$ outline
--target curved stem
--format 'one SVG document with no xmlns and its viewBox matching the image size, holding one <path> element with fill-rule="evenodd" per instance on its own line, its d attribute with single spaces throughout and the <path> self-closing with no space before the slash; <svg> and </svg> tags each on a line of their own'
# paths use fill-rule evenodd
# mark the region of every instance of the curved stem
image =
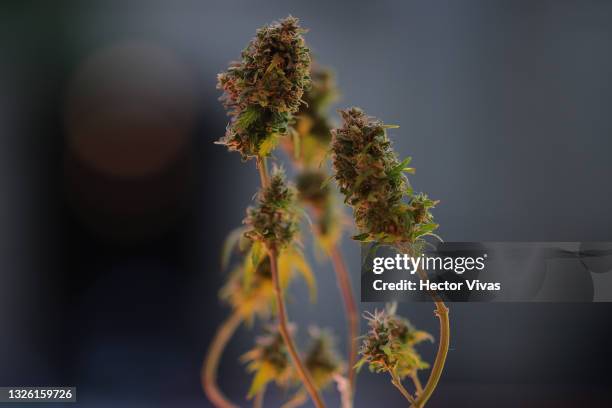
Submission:
<svg viewBox="0 0 612 408">
<path fill-rule="evenodd" d="M 443 371 L 450 343 L 450 333 L 449 310 L 436 292 L 429 292 L 436 306 L 434 313 L 438 318 L 440 323 L 440 337 L 437 354 L 429 376 L 428 380 L 422 393 L 420 393 L 414 405 L 417 408 L 423 407 L 429 399 L 437 386 Z M 417 271 L 421 279 L 427 280 L 428 278 L 425 272 L 420 267 Z"/>
<path fill-rule="evenodd" d="M 217 382 L 217 372 L 221 356 L 226 345 L 242 321 L 242 316 L 237 309 L 230 316 L 218 329 L 209 348 L 202 368 L 201 379 L 204 392 L 215 407 L 220 408 L 237 408 L 237 406 L 230 402 L 223 394 L 218 387 Z"/>
<path fill-rule="evenodd" d="M 334 244 L 330 250 L 331 258 L 337 278 L 337 282 L 341 292 L 347 317 L 349 332 L 348 363 L 349 361 L 348 373 L 351 396 L 355 391 L 355 374 L 356 372 L 354 368 L 357 362 L 357 351 L 359 331 L 359 320 L 357 304 L 354 297 L 349 274 L 343 257 L 338 247 Z"/>
<path fill-rule="evenodd" d="M 420 408 L 424 406 L 433 393 L 440 379 L 448 352 L 450 341 L 450 335 L 449 310 L 441 300 L 437 300 L 436 303 L 436 310 L 434 312 L 440 321 L 440 339 L 437 354 L 428 380 L 422 392 L 415 403 L 415 407 Z"/>
<path fill-rule="evenodd" d="M 288 326 L 288 322 L 283 295 L 280 286 L 278 268 L 277 262 L 278 256 L 275 248 L 268 248 L 270 260 L 272 277 L 276 299 L 278 314 L 279 326 L 279 330 L 299 376 L 314 403 L 317 408 L 324 408 L 323 402 L 308 371 L 301 360 L 298 353 L 290 333 Z"/>
<path fill-rule="evenodd" d="M 428 291 L 436 306 L 434 313 L 439 318 L 440 328 L 440 338 L 435 360 L 425 387 L 419 395 L 413 405 L 416 408 L 423 408 L 432 395 L 437 386 L 442 374 L 447 356 L 450 343 L 450 333 L 449 310 L 437 292 L 433 291 Z M 410 256 L 414 256 L 413 252 L 410 248 L 399 244 L 398 248 Z M 427 274 L 419 267 L 417 272 L 421 280 L 428 280 Z"/>
</svg>

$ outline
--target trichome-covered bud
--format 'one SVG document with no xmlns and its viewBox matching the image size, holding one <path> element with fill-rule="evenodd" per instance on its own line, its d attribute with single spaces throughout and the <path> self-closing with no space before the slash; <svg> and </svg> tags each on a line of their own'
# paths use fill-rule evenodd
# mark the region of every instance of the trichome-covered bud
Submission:
<svg viewBox="0 0 612 408">
<path fill-rule="evenodd" d="M 337 92 L 333 75 L 331 71 L 314 64 L 311 73 L 312 85 L 304 94 L 304 104 L 302 104 L 292 123 L 293 132 L 291 133 L 292 137 L 283 139 L 283 146 L 298 168 L 319 167 L 326 157 L 331 139 L 331 124 L 328 111 L 329 105 L 337 98 Z"/>
<path fill-rule="evenodd" d="M 417 224 L 427 224 L 433 222 L 433 217 L 429 210 L 435 206 L 437 202 L 428 198 L 426 194 L 420 193 L 414 195 L 410 201 L 409 207 L 412 212 L 414 222 Z"/>
<path fill-rule="evenodd" d="M 369 332 L 363 337 L 363 342 L 359 351 L 361 358 L 357 365 L 358 370 L 363 364 L 368 364 L 370 370 L 376 372 L 388 372 L 393 376 L 402 379 L 416 370 L 428 368 L 428 364 L 423 361 L 415 349 L 415 345 L 425 340 L 433 341 L 432 336 L 424 331 L 418 331 L 405 319 L 396 315 L 393 306 L 381 311 L 376 311 L 372 314 L 367 314 L 366 319 L 368 320 Z"/>
<path fill-rule="evenodd" d="M 332 127 L 329 120 L 327 111 L 331 103 L 336 100 L 338 93 L 333 73 L 329 70 L 315 65 L 311 73 L 312 81 L 312 86 L 304 95 L 305 104 L 302 105 L 297 115 L 297 123 L 296 128 L 300 134 L 311 137 L 320 143 L 326 150 L 331 140 L 331 136 L 330 131 Z"/>
<path fill-rule="evenodd" d="M 322 208 L 327 204 L 330 199 L 331 191 L 330 187 L 325 183 L 328 177 L 326 173 L 320 169 L 305 169 L 296 176 L 296 185 L 299 200 L 312 206 L 318 209 Z"/>
<path fill-rule="evenodd" d="M 309 333 L 311 340 L 304 362 L 312 376 L 316 386 L 319 388 L 323 388 L 331 382 L 336 374 L 341 374 L 344 369 L 344 364 L 335 347 L 335 341 L 332 335 L 328 332 L 315 327 L 311 327 Z"/>
<path fill-rule="evenodd" d="M 367 116 L 359 107 L 340 111 L 343 121 L 343 126 L 332 131 L 332 161 L 340 191 L 345 195 L 345 202 L 353 207 L 355 222 L 361 234 L 353 238 L 363 241 L 377 241 L 393 243 L 413 242 L 437 228 L 429 211 L 437 202 L 428 199 L 423 195 L 414 195 L 405 174 L 414 172 L 413 168 L 407 167 L 410 162 L 410 158 L 403 161 L 399 160 L 386 133 L 386 129 L 391 127 L 372 117 Z"/>
<path fill-rule="evenodd" d="M 282 249 L 291 243 L 298 231 L 298 215 L 295 203 L 295 190 L 286 183 L 284 171 L 277 167 L 271 176 L 269 185 L 262 188 L 258 194 L 257 205 L 247 210 L 247 216 L 244 221 L 247 227 L 245 235 L 252 240 L 260 242 L 269 248 Z"/>
<path fill-rule="evenodd" d="M 239 151 L 244 158 L 268 155 L 275 145 L 278 137 L 287 133 L 289 123 L 293 114 L 297 112 L 301 104 L 304 92 L 310 84 L 310 52 L 306 46 L 302 35 L 304 31 L 300 27 L 296 18 L 288 17 L 278 22 L 264 27 L 258 30 L 255 37 L 243 52 L 241 61 L 232 63 L 227 71 L 218 75 L 218 88 L 223 90 L 222 100 L 232 118 L 220 143 L 227 145 L 229 149 Z"/>
<path fill-rule="evenodd" d="M 316 241 L 324 250 L 329 251 L 337 242 L 341 236 L 344 215 L 337 206 L 336 198 L 327 182 L 329 179 L 328 174 L 323 170 L 319 168 L 314 169 L 306 168 L 296 176 L 296 184 L 298 192 L 298 198 L 301 203 L 310 205 L 316 215 L 315 233 Z"/>
<path fill-rule="evenodd" d="M 247 371 L 255 373 L 251 386 L 248 393 L 248 397 L 251 398 L 263 389 L 269 382 L 274 381 L 280 386 L 286 386 L 291 379 L 292 373 L 292 368 L 290 360 L 285 344 L 277 326 L 271 325 L 265 328 L 265 333 L 257 338 L 255 346 L 249 351 L 242 356 L 242 360 L 247 363 Z M 290 326 L 290 332 L 295 331 L 294 326 Z"/>
</svg>

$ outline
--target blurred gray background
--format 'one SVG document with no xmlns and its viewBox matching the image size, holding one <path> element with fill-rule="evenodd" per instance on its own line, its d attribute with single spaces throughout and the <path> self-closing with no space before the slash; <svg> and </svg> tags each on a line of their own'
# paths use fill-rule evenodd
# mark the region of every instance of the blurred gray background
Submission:
<svg viewBox="0 0 612 408">
<path fill-rule="evenodd" d="M 266 1 L 114 1 L 75 2 L 2 1 L 0 16 L 0 386 L 75 385 L 79 390 L 77 407 L 209 407 L 199 387 L 199 366 L 214 330 L 227 313 L 215 294 L 226 277 L 218 265 L 223 237 L 239 224 L 259 182 L 253 165 L 211 143 L 223 134 L 227 118 L 217 98 L 216 75 L 235 59 L 259 26 L 292 13 L 310 30 L 306 38 L 320 64 L 334 68 L 342 94 L 338 107 L 355 105 L 401 128 L 389 132 L 401 156 L 412 156 L 417 172 L 412 185 L 442 201 L 435 213 L 447 241 L 604 241 L 612 239 L 611 85 L 612 3 L 603 1 Z M 445 373 L 430 407 L 563 407 L 611 405 L 610 304 L 451 304 L 452 342 Z M 304 284 L 293 287 L 289 313 L 305 330 L 309 323 L 335 328 L 344 346 L 344 320 L 331 267 L 324 262 L 317 266 L 320 304 L 308 306 Z M 222 387 L 235 401 L 242 401 L 250 381 L 237 358 L 251 346 L 256 329 L 242 329 L 228 347 L 220 374 Z M 359 376 L 357 407 L 404 405 L 387 377 L 364 373 Z M 419 327 L 438 335 L 437 324 L 429 304 L 404 304 L 399 309 Z M 359 247 L 347 239 L 344 247 L 357 285 Z M 270 390 L 268 406 L 278 406 L 284 395 Z M 424 345 L 422 354 L 432 360 L 436 345 Z M 338 402 L 332 389 L 324 395 L 332 407 Z"/>
</svg>

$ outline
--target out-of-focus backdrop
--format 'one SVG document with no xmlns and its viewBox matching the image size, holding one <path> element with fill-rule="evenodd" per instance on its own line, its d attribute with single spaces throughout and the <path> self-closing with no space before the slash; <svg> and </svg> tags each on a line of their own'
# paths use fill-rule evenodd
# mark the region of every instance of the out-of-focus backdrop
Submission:
<svg viewBox="0 0 612 408">
<path fill-rule="evenodd" d="M 0 386 L 77 385 L 79 407 L 208 407 L 199 385 L 200 364 L 214 330 L 227 313 L 216 294 L 225 277 L 218 262 L 224 236 L 241 221 L 258 183 L 254 165 L 212 143 L 224 133 L 226 118 L 215 88 L 216 74 L 240 54 L 257 27 L 292 13 L 310 30 L 306 37 L 319 63 L 335 68 L 342 96 L 339 106 L 357 105 L 387 122 L 402 125 L 390 133 L 401 156 L 412 155 L 418 172 L 412 184 L 442 201 L 435 213 L 445 240 L 606 241 L 612 240 L 612 137 L 612 3 L 600 1 L 264 1 L 137 1 L 37 2 L 4 0 L 0 6 Z M 451 304 L 452 344 L 442 382 L 430 405 L 434 407 L 550 407 L 611 406 L 612 352 L 609 346 L 610 304 Z M 326 262 L 317 266 L 320 304 L 309 305 L 303 284 L 293 287 L 289 314 L 305 328 L 310 322 L 336 329 L 343 348 L 345 327 L 332 270 Z M 250 380 L 237 358 L 252 345 L 257 329 L 242 329 L 228 346 L 220 372 L 222 389 L 242 404 Z M 402 406 L 402 399 L 385 377 L 361 373 L 356 407 Z M 419 327 L 437 334 L 437 323 L 430 304 L 404 304 L 399 309 Z M 358 246 L 347 240 L 344 246 L 357 285 Z M 271 391 L 266 401 L 277 407 L 284 395 Z M 422 354 L 431 361 L 436 345 L 424 345 Z M 324 395 L 333 407 L 339 402 L 332 389 Z"/>
</svg>

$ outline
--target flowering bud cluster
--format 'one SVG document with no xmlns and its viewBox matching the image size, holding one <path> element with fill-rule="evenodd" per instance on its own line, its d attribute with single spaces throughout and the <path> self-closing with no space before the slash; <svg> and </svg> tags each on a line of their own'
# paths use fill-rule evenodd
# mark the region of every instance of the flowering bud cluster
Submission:
<svg viewBox="0 0 612 408">
<path fill-rule="evenodd" d="M 298 215 L 295 200 L 296 195 L 294 189 L 286 183 L 285 175 L 281 168 L 276 168 L 271 176 L 269 185 L 261 189 L 258 195 L 257 205 L 248 209 L 244 222 L 247 226 L 246 237 L 254 241 L 261 241 L 267 248 L 283 249 L 292 242 L 298 231 Z"/>
<path fill-rule="evenodd" d="M 429 211 L 438 203 L 430 199 L 425 194 L 414 194 L 404 173 L 412 173 L 414 169 L 407 167 L 411 159 L 400 162 L 386 133 L 387 125 L 376 119 L 368 116 L 358 107 L 340 111 L 343 121 L 343 126 L 332 131 L 332 158 L 335 174 L 340 190 L 345 196 L 345 202 L 353 207 L 355 221 L 362 234 L 353 238 L 363 241 L 375 241 L 392 243 L 413 242 L 418 238 L 431 232 L 437 228 Z"/>
<path fill-rule="evenodd" d="M 310 51 L 306 46 L 302 35 L 304 31 L 300 27 L 296 18 L 288 17 L 278 22 L 264 27 L 258 30 L 255 37 L 243 52 L 241 61 L 232 63 L 227 71 L 218 75 L 218 88 L 223 90 L 222 100 L 232 118 L 220 143 L 224 144 L 231 150 L 239 151 L 245 159 L 257 156 L 267 156 L 275 145 L 276 138 L 287 133 L 290 120 L 300 107 L 305 89 L 310 85 Z"/>
</svg>

